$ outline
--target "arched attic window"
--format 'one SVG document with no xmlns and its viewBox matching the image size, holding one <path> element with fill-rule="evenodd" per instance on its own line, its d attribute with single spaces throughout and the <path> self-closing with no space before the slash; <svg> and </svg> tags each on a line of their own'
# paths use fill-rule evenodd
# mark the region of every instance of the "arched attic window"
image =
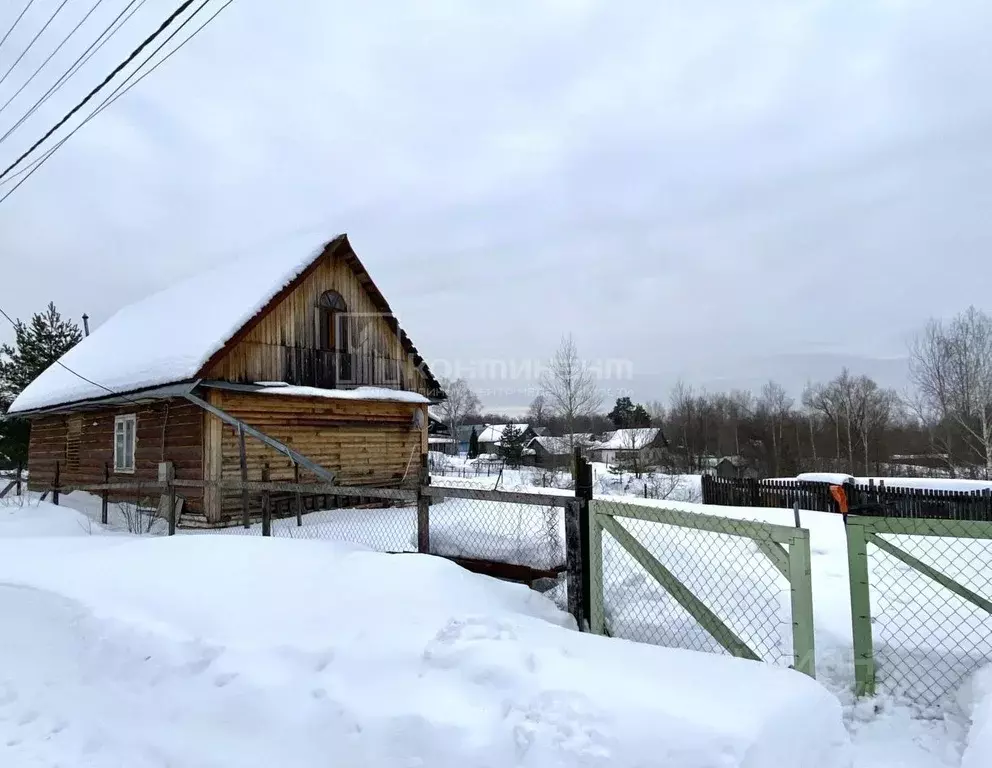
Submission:
<svg viewBox="0 0 992 768">
<path fill-rule="evenodd" d="M 320 349 L 347 352 L 349 347 L 348 326 L 346 318 L 347 306 L 343 298 L 338 292 L 331 290 L 323 293 L 317 303 L 318 327 Z"/>
</svg>

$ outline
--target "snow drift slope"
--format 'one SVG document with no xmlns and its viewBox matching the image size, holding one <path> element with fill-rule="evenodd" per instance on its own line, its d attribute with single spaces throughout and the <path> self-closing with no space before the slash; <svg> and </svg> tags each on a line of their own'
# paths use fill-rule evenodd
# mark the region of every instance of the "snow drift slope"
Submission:
<svg viewBox="0 0 992 768">
<path fill-rule="evenodd" d="M 799 673 L 749 662 L 584 635 L 570 629 L 571 619 L 537 593 L 466 572 L 446 561 L 415 555 L 383 555 L 332 543 L 209 536 L 146 540 L 93 536 L 46 557 L 45 546 L 59 540 L 0 541 L 0 613 L 7 619 L 0 637 L 0 749 L 6 749 L 3 764 L 285 766 L 646 766 L 771 768 L 780 765 L 832 768 L 849 765 L 847 740 L 836 699 Z"/>
</svg>

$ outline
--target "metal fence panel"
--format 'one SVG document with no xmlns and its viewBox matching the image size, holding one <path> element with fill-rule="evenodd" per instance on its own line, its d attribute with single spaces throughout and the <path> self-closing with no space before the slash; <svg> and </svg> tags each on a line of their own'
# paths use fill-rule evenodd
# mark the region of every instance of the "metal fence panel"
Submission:
<svg viewBox="0 0 992 768">
<path fill-rule="evenodd" d="M 992 523 L 976 521 L 849 517 L 847 523 L 855 655 L 856 693 L 870 696 L 879 689 L 921 709 L 923 714 L 936 715 L 969 674 L 992 659 Z"/>
<path fill-rule="evenodd" d="M 814 648 L 809 536 L 805 529 L 601 500 L 591 502 L 590 542 L 593 603 L 590 623 L 593 631 L 654 644 L 768 660 L 814 674 Z"/>
</svg>

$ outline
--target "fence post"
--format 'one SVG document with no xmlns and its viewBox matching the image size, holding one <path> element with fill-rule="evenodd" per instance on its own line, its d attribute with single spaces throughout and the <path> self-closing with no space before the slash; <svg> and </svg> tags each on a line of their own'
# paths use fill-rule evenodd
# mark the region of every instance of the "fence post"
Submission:
<svg viewBox="0 0 992 768">
<path fill-rule="evenodd" d="M 168 462 L 166 469 L 166 493 L 168 501 L 168 535 L 173 536 L 176 532 L 176 503 L 175 468 L 173 462 Z"/>
<path fill-rule="evenodd" d="M 847 517 L 845 521 L 848 551 L 855 674 L 855 691 L 857 696 L 873 696 L 875 691 L 875 676 L 870 599 L 870 586 L 867 550 L 867 532 L 863 521 Z"/>
<path fill-rule="evenodd" d="M 298 528 L 302 526 L 302 495 L 298 487 L 295 493 L 296 520 Z M 299 485 L 300 481 L 300 472 L 298 464 L 294 463 L 294 483 Z"/>
<path fill-rule="evenodd" d="M 271 536 L 271 516 L 270 493 L 269 489 L 263 489 L 261 493 L 262 536 Z M 265 462 L 262 469 L 262 483 L 268 483 L 270 474 L 268 462 Z"/>
<path fill-rule="evenodd" d="M 16 494 L 18 497 L 22 495 L 22 477 L 23 465 L 20 461 L 17 467 L 15 480 L 16 482 Z"/>
<path fill-rule="evenodd" d="M 811 570 L 811 557 L 809 531 L 799 530 L 789 543 L 789 574 L 793 628 L 794 669 L 815 678 L 815 641 Z"/>
<path fill-rule="evenodd" d="M 750 506 L 755 507 L 760 507 L 761 505 L 759 481 L 755 478 L 749 478 L 749 486 Z"/>
<path fill-rule="evenodd" d="M 422 455 L 418 486 L 417 509 L 417 532 L 418 552 L 427 555 L 430 551 L 430 498 L 425 492 L 425 488 L 430 485 L 430 474 L 426 455 Z"/>
<path fill-rule="evenodd" d="M 591 527 L 590 502 L 593 497 L 593 482 L 591 465 L 581 454 L 580 449 L 576 448 L 574 454 L 574 458 L 576 470 L 575 495 L 580 504 L 579 513 L 580 532 L 585 532 L 580 541 L 580 557 L 583 564 L 592 562 L 590 533 Z M 592 586 L 590 570 L 589 566 L 583 565 L 582 582 L 583 615 L 592 619 Z"/>
<path fill-rule="evenodd" d="M 110 490 L 108 486 L 110 478 L 110 473 L 109 464 L 105 462 L 104 481 L 104 487 L 101 492 L 101 522 L 104 526 L 108 525 L 108 519 L 109 497 Z"/>
<path fill-rule="evenodd" d="M 582 545 L 583 535 L 580 522 L 581 504 L 578 500 L 571 500 L 566 503 L 565 510 L 566 577 L 567 603 L 568 612 L 574 617 L 580 630 L 584 631 L 587 627 L 589 616 L 584 612 L 585 598 L 583 590 L 584 570 L 588 564 L 582 559 Z"/>
<path fill-rule="evenodd" d="M 250 528 L 250 505 L 249 492 L 247 486 L 248 476 L 245 437 L 243 426 L 239 424 L 238 431 L 240 471 L 242 486 L 242 522 L 245 529 Z"/>
<path fill-rule="evenodd" d="M 588 502 L 586 504 L 588 524 L 585 529 L 587 546 L 583 570 L 585 586 L 584 598 L 586 605 L 584 609 L 588 618 L 589 632 L 601 635 L 606 634 L 605 610 L 605 587 L 603 577 L 603 552 L 602 529 L 597 515 Z"/>
<path fill-rule="evenodd" d="M 60 479 L 60 462 L 56 461 L 53 485 L 53 491 L 52 500 L 54 505 L 59 505 Z"/>
</svg>

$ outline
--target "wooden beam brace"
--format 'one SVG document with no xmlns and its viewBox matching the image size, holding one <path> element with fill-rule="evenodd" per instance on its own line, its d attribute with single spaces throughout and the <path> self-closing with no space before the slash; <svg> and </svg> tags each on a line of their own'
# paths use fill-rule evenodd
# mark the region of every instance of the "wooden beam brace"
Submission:
<svg viewBox="0 0 992 768">
<path fill-rule="evenodd" d="M 600 520 L 601 527 L 612 536 L 718 643 L 734 656 L 761 662 L 760 657 L 707 606 L 698 598 L 670 571 L 666 568 L 622 526 L 609 516 L 601 515 Z"/>
<path fill-rule="evenodd" d="M 188 392 L 185 398 L 238 430 L 242 430 L 275 450 L 287 456 L 288 458 L 319 477 L 329 482 L 334 482 L 335 474 L 277 440 L 270 437 L 217 407 Z"/>
<path fill-rule="evenodd" d="M 867 540 L 883 551 L 923 574 L 968 602 L 992 615 L 992 601 L 989 600 L 913 556 L 874 533 L 867 534 Z"/>
</svg>

